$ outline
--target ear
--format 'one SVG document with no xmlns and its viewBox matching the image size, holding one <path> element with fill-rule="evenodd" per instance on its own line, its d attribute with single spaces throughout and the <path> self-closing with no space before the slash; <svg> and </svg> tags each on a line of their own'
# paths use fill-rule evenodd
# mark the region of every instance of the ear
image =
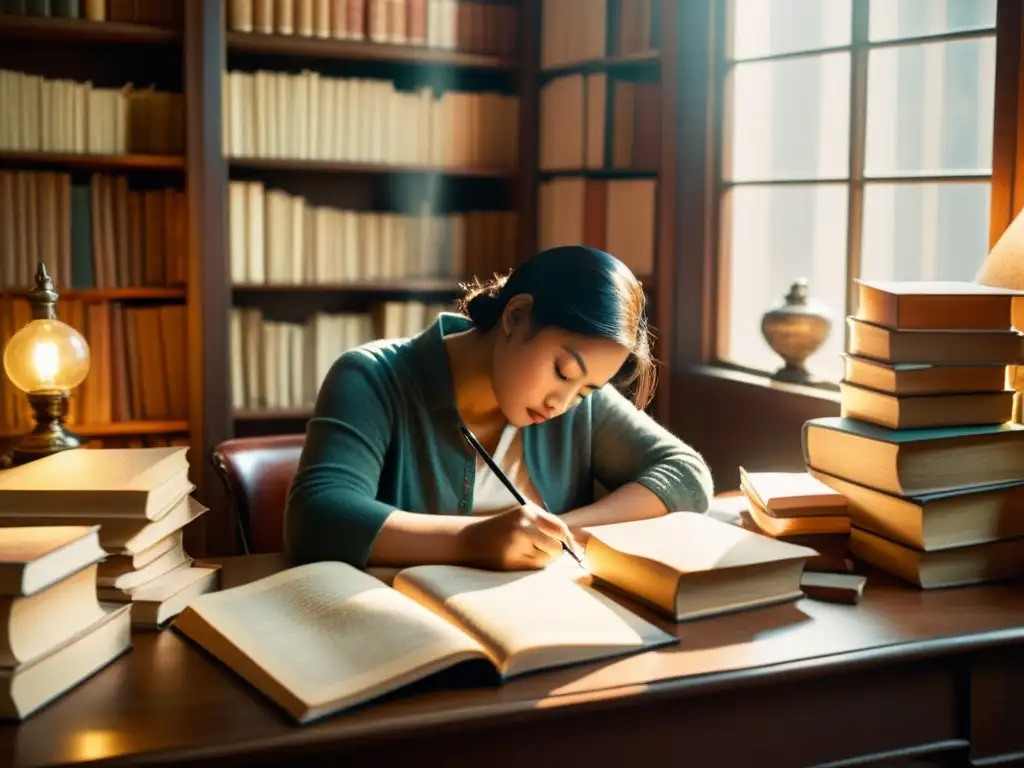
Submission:
<svg viewBox="0 0 1024 768">
<path fill-rule="evenodd" d="M 508 338 L 515 332 L 520 332 L 529 328 L 530 314 L 534 300 L 530 294 L 517 294 L 508 301 L 501 317 L 502 335 Z"/>
</svg>

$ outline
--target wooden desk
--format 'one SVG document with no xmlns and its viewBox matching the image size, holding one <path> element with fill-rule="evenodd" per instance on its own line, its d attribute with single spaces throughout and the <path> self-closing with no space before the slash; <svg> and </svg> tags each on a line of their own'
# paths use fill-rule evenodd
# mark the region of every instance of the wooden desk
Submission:
<svg viewBox="0 0 1024 768">
<path fill-rule="evenodd" d="M 173 631 L 135 635 L 131 652 L 23 724 L 0 726 L 0 765 L 32 766 L 100 761 L 101 765 L 295 765 L 299 764 L 512 767 L 598 765 L 803 766 L 901 750 L 945 756 L 951 765 L 996 764 L 996 758 L 1016 756 L 1016 765 L 1024 764 L 1024 590 L 1015 585 L 921 592 L 872 576 L 860 607 L 806 601 L 677 626 L 681 645 L 627 658 L 535 675 L 499 688 L 425 692 L 401 696 L 306 727 L 293 726 L 267 699 Z M 225 587 L 268 573 L 280 566 L 275 555 L 225 560 Z"/>
</svg>

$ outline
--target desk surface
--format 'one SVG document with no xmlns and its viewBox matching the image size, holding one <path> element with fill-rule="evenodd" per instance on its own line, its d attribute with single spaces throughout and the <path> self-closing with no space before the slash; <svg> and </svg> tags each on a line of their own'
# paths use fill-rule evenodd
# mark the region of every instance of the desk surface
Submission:
<svg viewBox="0 0 1024 768">
<path fill-rule="evenodd" d="M 173 631 L 134 634 L 132 651 L 22 724 L 0 725 L 0 764 L 33 766 L 109 760 L 115 763 L 166 763 L 230 756 L 241 752 L 297 748 L 320 742 L 371 741 L 413 731 L 495 719 L 522 722 L 556 708 L 578 707 L 581 712 L 626 705 L 640 698 L 689 696 L 883 663 L 1024 642 L 1024 590 L 1014 584 L 922 592 L 880 577 L 871 576 L 860 606 L 843 606 L 807 600 L 679 625 L 657 622 L 680 635 L 680 645 L 625 658 L 534 675 L 497 688 L 433 692 L 402 696 L 305 727 L 296 726 L 240 678 Z M 277 555 L 225 559 L 222 585 L 243 583 L 281 568 Z"/>
</svg>

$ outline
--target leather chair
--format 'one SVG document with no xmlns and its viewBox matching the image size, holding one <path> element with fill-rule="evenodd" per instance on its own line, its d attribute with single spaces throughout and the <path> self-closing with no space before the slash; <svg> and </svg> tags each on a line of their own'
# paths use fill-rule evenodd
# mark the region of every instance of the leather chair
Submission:
<svg viewBox="0 0 1024 768">
<path fill-rule="evenodd" d="M 283 517 L 288 487 L 296 472 L 305 438 L 304 434 L 282 435 L 232 439 L 222 442 L 213 450 L 212 461 L 226 487 L 236 519 L 243 552 L 247 554 L 261 554 L 283 551 Z"/>
</svg>

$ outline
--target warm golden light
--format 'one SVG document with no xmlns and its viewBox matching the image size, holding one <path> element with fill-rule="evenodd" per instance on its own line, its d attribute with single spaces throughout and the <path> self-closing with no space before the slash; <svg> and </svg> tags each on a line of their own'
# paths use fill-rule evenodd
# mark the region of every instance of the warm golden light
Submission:
<svg viewBox="0 0 1024 768">
<path fill-rule="evenodd" d="M 31 322 L 14 334 L 4 352 L 3 364 L 6 374 L 15 386 L 29 394 L 67 393 L 82 383 L 90 370 L 91 359 L 89 347 L 82 335 L 72 327 L 55 319 L 39 319 Z"/>
</svg>

